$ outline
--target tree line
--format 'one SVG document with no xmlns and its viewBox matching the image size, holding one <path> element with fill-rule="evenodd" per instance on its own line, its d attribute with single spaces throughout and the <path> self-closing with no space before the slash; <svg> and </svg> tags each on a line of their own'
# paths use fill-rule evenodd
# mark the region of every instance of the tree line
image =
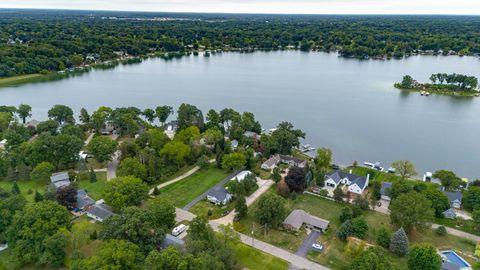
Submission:
<svg viewBox="0 0 480 270">
<path fill-rule="evenodd" d="M 91 62 L 93 58 L 102 61 L 114 59 L 120 54 L 126 53 L 133 56 L 142 56 L 154 52 L 182 52 L 203 49 L 243 49 L 247 50 L 258 49 L 272 50 L 294 48 L 302 50 L 337 51 L 343 56 L 359 58 L 380 57 L 401 57 L 410 55 L 418 50 L 469 55 L 480 53 L 480 39 L 477 31 L 480 27 L 480 19 L 475 17 L 409 16 L 328 16 L 284 15 L 242 15 L 135 13 L 110 12 L 54 11 L 3 11 L 0 21 L 0 77 L 62 70 Z M 154 17 L 166 17 L 175 19 L 167 21 L 153 21 Z"/>
</svg>

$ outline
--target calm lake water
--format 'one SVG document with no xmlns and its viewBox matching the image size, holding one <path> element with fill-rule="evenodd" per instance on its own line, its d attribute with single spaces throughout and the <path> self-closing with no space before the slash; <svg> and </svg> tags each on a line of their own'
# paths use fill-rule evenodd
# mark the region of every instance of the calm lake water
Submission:
<svg viewBox="0 0 480 270">
<path fill-rule="evenodd" d="M 308 133 L 306 142 L 318 147 L 332 148 L 335 161 L 342 164 L 351 164 L 353 160 L 364 161 L 379 161 L 387 168 L 393 160 L 406 159 L 413 161 L 419 173 L 441 169 L 453 170 L 463 177 L 475 178 L 480 177 L 480 98 L 458 98 L 443 96 L 423 97 L 416 93 L 406 93 L 393 88 L 393 83 L 401 80 L 403 75 L 410 74 L 420 81 L 427 81 L 430 74 L 440 72 L 451 73 L 456 72 L 480 77 L 480 60 L 472 57 L 453 57 L 417 56 L 402 60 L 380 61 L 364 61 L 340 58 L 335 54 L 317 53 L 288 52 L 257 52 L 252 54 L 226 53 L 214 55 L 210 58 L 190 56 L 170 61 L 151 59 L 135 65 L 119 66 L 112 70 L 94 71 L 85 75 L 58 81 L 25 85 L 18 87 L 0 89 L 0 104 L 17 105 L 25 102 L 34 108 L 34 118 L 45 120 L 48 109 L 55 104 L 66 104 L 78 111 L 82 106 L 91 111 L 102 105 L 114 107 L 124 106 L 151 107 L 167 104 L 177 107 L 182 101 L 196 105 L 205 112 L 210 108 L 220 109 L 230 107 L 240 111 L 252 111 L 266 129 L 273 127 L 279 122 L 286 120 Z"/>
</svg>

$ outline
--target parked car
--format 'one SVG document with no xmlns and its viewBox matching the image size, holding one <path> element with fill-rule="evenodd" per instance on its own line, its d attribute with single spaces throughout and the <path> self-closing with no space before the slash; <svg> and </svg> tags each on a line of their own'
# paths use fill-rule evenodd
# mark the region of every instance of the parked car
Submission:
<svg viewBox="0 0 480 270">
<path fill-rule="evenodd" d="M 314 243 L 313 245 L 312 243 L 312 248 L 318 251 L 323 251 L 324 246 L 322 244 Z"/>
<path fill-rule="evenodd" d="M 178 225 L 180 226 L 175 227 L 172 231 L 172 235 L 177 236 L 184 232 L 186 229 L 186 225 L 182 224 Z"/>
</svg>

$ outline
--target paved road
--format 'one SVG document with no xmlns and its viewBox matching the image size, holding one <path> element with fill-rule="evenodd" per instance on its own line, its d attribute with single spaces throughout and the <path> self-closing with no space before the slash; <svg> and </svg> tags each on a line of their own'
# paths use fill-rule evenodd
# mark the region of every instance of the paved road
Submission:
<svg viewBox="0 0 480 270">
<path fill-rule="evenodd" d="M 218 183 L 207 191 L 205 192 L 201 195 L 196 198 L 188 204 L 181 209 L 183 209 L 188 211 L 189 210 L 196 204 L 202 200 L 207 197 L 207 195 L 211 190 L 222 187 L 236 175 L 240 172 L 234 172 L 223 179 Z"/>
<path fill-rule="evenodd" d="M 304 241 L 300 247 L 295 254 L 302 257 L 305 257 L 312 248 L 312 244 L 316 243 L 316 241 L 321 234 L 320 232 L 313 230 L 312 230 L 308 236 Z"/>
<path fill-rule="evenodd" d="M 113 153 L 112 159 L 107 165 L 107 181 L 108 181 L 116 177 L 116 171 L 119 164 L 119 160 L 121 153 L 118 149 L 114 154 Z"/>
</svg>

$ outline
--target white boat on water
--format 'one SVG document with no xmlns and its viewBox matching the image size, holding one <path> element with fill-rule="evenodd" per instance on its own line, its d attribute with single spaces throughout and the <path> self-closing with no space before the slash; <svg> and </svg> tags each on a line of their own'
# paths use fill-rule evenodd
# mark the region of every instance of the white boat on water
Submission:
<svg viewBox="0 0 480 270">
<path fill-rule="evenodd" d="M 307 145 L 303 145 L 304 150 L 305 149 L 308 149 L 312 146 L 309 144 L 305 144 Z"/>
</svg>

